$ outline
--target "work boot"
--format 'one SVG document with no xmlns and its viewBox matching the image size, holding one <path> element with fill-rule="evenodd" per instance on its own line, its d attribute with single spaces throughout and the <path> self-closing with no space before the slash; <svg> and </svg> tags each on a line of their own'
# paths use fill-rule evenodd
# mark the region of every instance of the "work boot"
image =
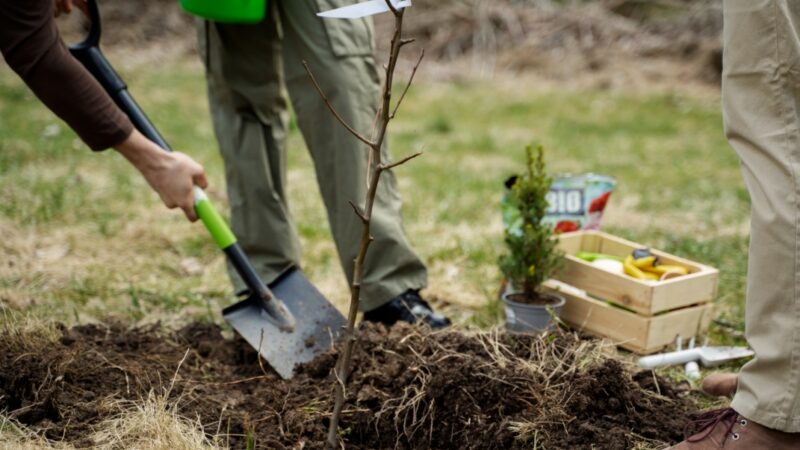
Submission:
<svg viewBox="0 0 800 450">
<path fill-rule="evenodd" d="M 696 420 L 694 424 L 699 431 L 682 442 L 666 450 L 710 450 L 714 449 L 737 450 L 795 450 L 800 448 L 800 433 L 788 433 L 764 427 L 741 416 L 731 408 L 709 411 Z"/>
<path fill-rule="evenodd" d="M 705 377 L 701 385 L 701 391 L 707 395 L 720 397 L 725 396 L 733 396 L 736 391 L 738 383 L 738 375 L 733 373 L 715 373 Z"/>
<path fill-rule="evenodd" d="M 434 313 L 430 306 L 419 294 L 419 290 L 410 289 L 377 308 L 364 313 L 364 320 L 373 322 L 382 323 L 390 326 L 399 321 L 411 323 L 416 323 L 421 320 L 433 329 L 439 329 L 449 326 L 451 323 L 449 319 L 443 315 Z"/>
</svg>

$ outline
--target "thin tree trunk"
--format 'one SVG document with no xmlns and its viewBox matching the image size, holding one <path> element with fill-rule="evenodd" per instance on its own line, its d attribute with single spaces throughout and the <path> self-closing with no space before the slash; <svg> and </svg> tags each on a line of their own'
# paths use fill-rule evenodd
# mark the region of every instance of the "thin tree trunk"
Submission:
<svg viewBox="0 0 800 450">
<path fill-rule="evenodd" d="M 369 147 L 369 161 L 367 169 L 367 187 L 363 211 L 354 202 L 350 203 L 363 224 L 359 250 L 354 261 L 354 267 L 347 327 L 343 335 L 343 348 L 339 355 L 335 368 L 334 406 L 330 419 L 327 443 L 329 449 L 339 448 L 338 426 L 346 394 L 346 388 L 351 369 L 352 353 L 356 341 L 355 324 L 360 302 L 360 294 L 364 265 L 368 249 L 373 239 L 370 230 L 374 202 L 382 172 L 403 164 L 421 154 L 416 153 L 392 163 L 383 163 L 381 152 L 389 122 L 393 119 L 412 81 L 424 53 L 420 57 L 413 70 L 407 85 L 393 111 L 391 107 L 392 89 L 394 74 L 401 48 L 414 40 L 402 38 L 403 9 L 396 9 L 389 0 L 385 0 L 395 18 L 395 28 L 391 42 L 390 57 L 385 69 L 385 76 L 374 128 L 369 140 L 353 128 L 339 115 L 320 87 L 307 64 L 303 63 L 310 78 L 326 105 L 337 120 L 354 136 Z"/>
</svg>

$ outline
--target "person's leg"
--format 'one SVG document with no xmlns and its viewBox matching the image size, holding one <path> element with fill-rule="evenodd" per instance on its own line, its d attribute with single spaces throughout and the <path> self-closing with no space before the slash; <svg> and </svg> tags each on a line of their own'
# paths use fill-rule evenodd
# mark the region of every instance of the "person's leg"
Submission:
<svg viewBox="0 0 800 450">
<path fill-rule="evenodd" d="M 800 432 L 800 35 L 800 3 L 793 0 L 728 0 L 725 4 L 723 103 L 726 133 L 730 143 L 740 157 L 742 173 L 751 198 L 752 206 L 745 327 L 747 340 L 756 353 L 755 358 L 743 367 L 739 375 L 737 392 L 731 405 L 739 414 L 765 427 L 792 433 Z"/>
<path fill-rule="evenodd" d="M 744 366 L 735 380 L 736 392 L 730 408 L 710 412 L 714 417 L 703 430 L 673 448 L 683 450 L 696 450 L 716 448 L 737 449 L 800 449 L 800 366 L 800 217 L 800 94 L 800 39 L 797 34 L 800 23 L 800 4 L 790 0 L 724 0 L 724 42 L 722 95 L 726 134 L 731 145 L 740 157 L 741 169 L 752 203 L 745 327 L 747 340 L 756 353 L 755 358 Z"/>
<path fill-rule="evenodd" d="M 203 21 L 198 24 L 198 36 L 200 52 L 206 66 L 208 96 L 215 132 L 224 161 L 227 188 L 231 211 L 231 226 L 245 252 L 265 282 L 271 282 L 288 264 L 300 264 L 300 244 L 292 223 L 284 187 L 286 172 L 287 101 L 281 77 L 282 63 L 280 56 L 280 24 L 273 15 L 261 23 L 252 25 L 223 24 Z M 234 287 L 238 291 L 245 287 L 233 269 L 228 267 Z"/>
<path fill-rule="evenodd" d="M 280 5 L 284 35 L 284 65 L 289 94 L 298 118 L 298 124 L 314 161 L 318 181 L 341 262 L 348 280 L 352 280 L 353 262 L 359 247 L 362 224 L 347 202 L 363 203 L 366 185 L 367 148 L 336 121 L 316 91 L 301 63 L 305 60 L 334 107 L 349 124 L 367 136 L 371 133 L 376 110 L 380 83 L 375 64 L 371 21 L 324 19 L 316 17 L 317 12 L 348 4 L 339 0 L 281 0 Z M 409 244 L 402 226 L 401 203 L 394 174 L 387 170 L 382 176 L 375 203 L 371 231 L 375 239 L 369 248 L 362 287 L 362 310 L 369 311 L 410 289 L 420 289 L 426 285 L 426 268 Z M 384 159 L 389 156 L 384 146 Z"/>
<path fill-rule="evenodd" d="M 793 0 L 724 0 L 724 43 L 722 88 L 723 110 L 727 138 L 740 158 L 741 170 L 752 202 L 745 322 L 747 340 L 756 353 L 755 358 L 744 366 L 737 377 L 717 378 L 716 382 L 704 383 L 704 387 L 718 387 L 720 392 L 730 392 L 735 385 L 736 392 L 730 408 L 709 412 L 702 429 L 672 449 L 678 450 L 733 449 L 760 449 L 779 450 L 800 448 L 800 299 L 800 35 L 800 3 Z"/>
</svg>

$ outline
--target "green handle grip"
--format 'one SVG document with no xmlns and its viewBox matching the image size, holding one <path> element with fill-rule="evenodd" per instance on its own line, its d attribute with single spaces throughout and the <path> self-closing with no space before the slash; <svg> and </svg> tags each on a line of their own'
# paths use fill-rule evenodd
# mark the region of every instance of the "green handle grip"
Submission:
<svg viewBox="0 0 800 450">
<path fill-rule="evenodd" d="M 195 211 L 210 233 L 215 242 L 220 249 L 224 249 L 236 243 L 236 237 L 230 229 L 225 221 L 220 215 L 201 188 L 195 186 L 193 190 L 195 205 Z"/>
</svg>

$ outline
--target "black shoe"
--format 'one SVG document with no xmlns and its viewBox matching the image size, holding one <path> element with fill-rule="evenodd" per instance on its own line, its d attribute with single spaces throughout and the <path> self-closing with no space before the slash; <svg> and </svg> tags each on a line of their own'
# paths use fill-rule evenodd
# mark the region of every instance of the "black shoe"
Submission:
<svg viewBox="0 0 800 450">
<path fill-rule="evenodd" d="M 418 290 L 409 289 L 402 294 L 392 299 L 383 305 L 373 310 L 364 313 L 364 320 L 373 322 L 382 323 L 390 326 L 399 321 L 414 323 L 421 319 L 425 323 L 433 329 L 440 329 L 448 326 L 452 323 L 448 318 L 440 314 L 435 314 L 430 306 L 419 294 Z"/>
</svg>

